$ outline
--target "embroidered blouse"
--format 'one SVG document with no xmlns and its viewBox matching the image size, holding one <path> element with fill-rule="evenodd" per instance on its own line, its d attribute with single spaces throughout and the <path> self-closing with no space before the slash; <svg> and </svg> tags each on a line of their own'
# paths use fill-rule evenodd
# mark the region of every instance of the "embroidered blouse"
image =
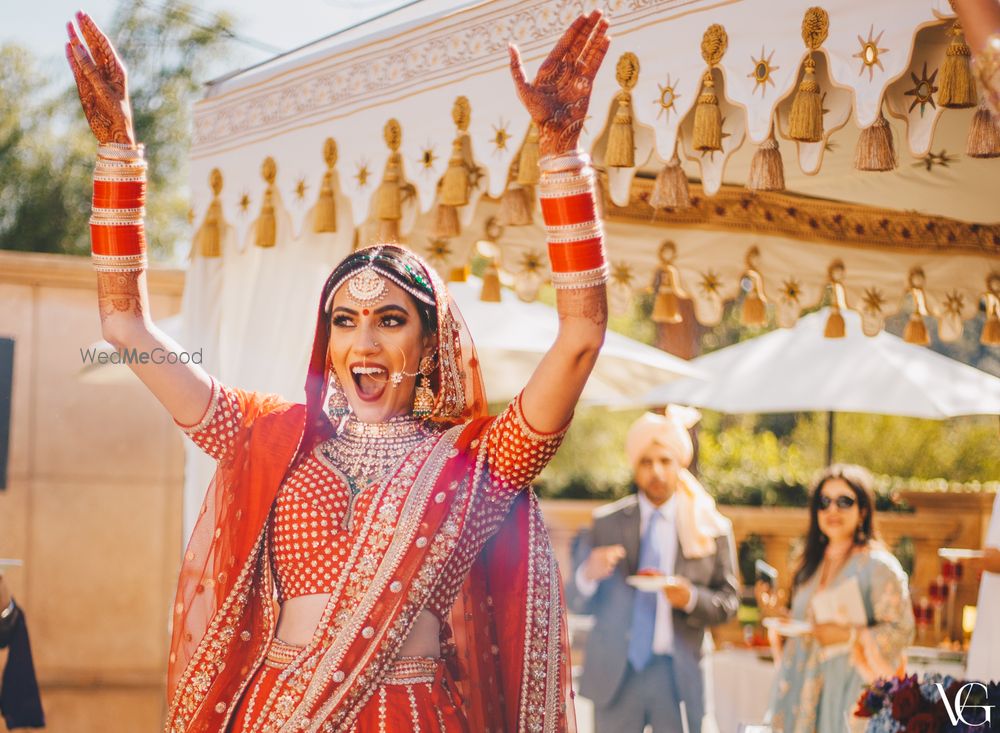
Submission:
<svg viewBox="0 0 1000 733">
<path fill-rule="evenodd" d="M 351 543 L 342 525 L 349 503 L 349 489 L 340 473 L 317 447 L 295 466 L 278 490 L 267 529 L 278 602 L 301 595 L 331 593 Z M 491 490 L 472 496 L 469 518 L 427 606 L 440 619 L 445 619 L 471 566 L 486 541 L 496 532 L 517 492 L 531 482 L 554 455 L 569 426 L 550 434 L 534 431 L 523 416 L 518 395 L 492 423 L 486 433 L 486 458 Z M 213 382 L 212 396 L 203 418 L 194 426 L 180 426 L 198 447 L 219 461 L 225 461 L 233 445 L 248 440 L 252 425 L 241 412 L 236 389 Z M 370 491 L 363 491 L 357 498 L 354 511 L 362 514 L 367 511 Z M 441 431 L 431 431 L 426 440 L 437 441 Z"/>
</svg>

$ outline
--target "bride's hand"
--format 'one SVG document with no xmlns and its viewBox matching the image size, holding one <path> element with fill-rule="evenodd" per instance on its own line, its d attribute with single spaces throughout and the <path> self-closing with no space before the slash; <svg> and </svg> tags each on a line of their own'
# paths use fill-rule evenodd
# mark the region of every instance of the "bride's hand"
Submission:
<svg viewBox="0 0 1000 733">
<path fill-rule="evenodd" d="M 76 18 L 86 44 L 81 41 L 72 23 L 67 24 L 69 41 L 66 45 L 66 56 L 74 76 L 83 108 L 89 124 L 99 143 L 121 143 L 131 145 L 135 143 L 125 68 L 109 41 L 90 17 L 82 12 L 78 12 Z"/>
<path fill-rule="evenodd" d="M 594 79 L 608 49 L 610 40 L 606 34 L 609 25 L 598 9 L 587 16 L 580 15 L 557 43 L 539 69 L 533 83 L 527 81 L 518 49 L 513 43 L 509 45 L 511 71 L 519 97 L 539 129 L 539 151 L 542 156 L 555 155 L 574 149 L 585 120 Z"/>
</svg>

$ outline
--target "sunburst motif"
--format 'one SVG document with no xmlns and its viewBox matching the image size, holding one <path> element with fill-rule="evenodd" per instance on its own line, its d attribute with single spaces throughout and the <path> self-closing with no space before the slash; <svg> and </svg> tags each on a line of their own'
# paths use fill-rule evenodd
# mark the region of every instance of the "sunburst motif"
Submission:
<svg viewBox="0 0 1000 733">
<path fill-rule="evenodd" d="M 964 309 L 964 295 L 956 290 L 954 290 L 946 295 L 944 306 L 945 312 L 955 315 L 961 315 Z"/>
<path fill-rule="evenodd" d="M 296 198 L 300 200 L 304 200 L 308 189 L 308 185 L 304 177 L 299 179 L 297 183 L 295 188 L 295 192 Z"/>
<path fill-rule="evenodd" d="M 703 273 L 699 285 L 700 290 L 705 297 L 713 297 L 717 296 L 721 285 L 721 281 L 718 275 L 711 270 L 709 270 Z"/>
<path fill-rule="evenodd" d="M 880 314 L 886 302 L 885 298 L 881 291 L 876 287 L 870 287 L 865 290 L 863 297 L 864 310 L 868 313 L 875 315 Z"/>
<path fill-rule="evenodd" d="M 354 176 L 358 183 L 359 187 L 363 188 L 367 187 L 370 171 L 366 162 L 363 162 L 358 164 L 357 171 Z"/>
<path fill-rule="evenodd" d="M 238 204 L 241 214 L 246 214 L 250 208 L 251 202 L 251 198 L 247 192 L 243 192 L 238 202 Z"/>
<path fill-rule="evenodd" d="M 519 272 L 524 273 L 537 273 L 543 269 L 543 260 L 539 252 L 533 250 L 524 253 L 521 257 L 519 263 Z"/>
<path fill-rule="evenodd" d="M 912 165 L 915 167 L 923 166 L 927 171 L 931 171 L 935 166 L 939 166 L 945 168 L 949 167 L 949 164 L 955 162 L 959 156 L 948 154 L 947 151 L 942 149 L 939 153 L 929 152 Z"/>
<path fill-rule="evenodd" d="M 424 170 L 432 169 L 438 157 L 434 151 L 433 147 L 430 145 L 426 145 L 421 152 L 420 162 Z"/>
<path fill-rule="evenodd" d="M 781 290 L 782 297 L 785 302 L 792 303 L 798 303 L 802 291 L 801 286 L 797 279 L 793 278 L 788 278 L 783 282 Z"/>
<path fill-rule="evenodd" d="M 631 266 L 627 263 L 623 262 L 613 264 L 611 272 L 611 281 L 617 285 L 631 286 L 634 276 Z"/>
<path fill-rule="evenodd" d="M 851 56 L 860 59 L 862 63 L 859 72 L 859 77 L 867 69 L 869 73 L 869 81 L 873 81 L 874 71 L 876 64 L 880 70 L 885 71 L 880 59 L 880 54 L 889 52 L 889 48 L 883 48 L 878 45 L 885 31 L 881 31 L 878 35 L 873 37 L 874 33 L 874 26 L 871 25 L 867 40 L 858 35 L 857 37 L 861 47 L 860 51 Z"/>
<path fill-rule="evenodd" d="M 494 135 L 491 142 L 493 143 L 497 152 L 503 150 L 507 150 L 507 144 L 510 138 L 510 134 L 507 129 L 508 123 L 501 119 L 499 125 L 493 125 Z"/>
<path fill-rule="evenodd" d="M 753 92 L 755 93 L 759 87 L 762 91 L 762 97 L 766 95 L 767 85 L 775 86 L 772 73 L 780 68 L 779 66 L 772 66 L 771 64 L 775 51 L 773 51 L 765 57 L 765 48 L 762 46 L 759 59 L 751 56 L 754 68 L 746 77 L 754 79 L 755 83 Z"/>
<path fill-rule="evenodd" d="M 911 77 L 914 84 L 914 87 L 904 92 L 904 96 L 913 96 L 914 99 L 909 108 L 908 112 L 912 112 L 919 103 L 921 117 L 923 116 L 927 103 L 933 108 L 937 108 L 932 95 L 938 91 L 939 87 L 934 85 L 934 82 L 938 73 L 938 68 L 928 77 L 927 61 L 924 61 L 922 73 L 919 79 L 915 73 L 911 71 Z"/>
<path fill-rule="evenodd" d="M 666 113 L 666 120 L 669 122 L 671 114 L 674 111 L 676 100 L 681 96 L 674 90 L 678 82 L 673 81 L 669 73 L 664 84 L 658 84 L 660 93 L 658 99 L 653 101 L 659 104 L 660 108 L 657 114 L 657 120 L 662 114 Z"/>
<path fill-rule="evenodd" d="M 446 239 L 431 239 L 427 247 L 428 259 L 434 263 L 446 263 L 452 255 L 452 251 Z"/>
</svg>

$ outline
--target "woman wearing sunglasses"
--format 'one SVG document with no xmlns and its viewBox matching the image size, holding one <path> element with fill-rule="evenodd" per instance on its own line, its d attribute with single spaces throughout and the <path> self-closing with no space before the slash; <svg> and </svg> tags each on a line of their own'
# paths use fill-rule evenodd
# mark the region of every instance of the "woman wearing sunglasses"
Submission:
<svg viewBox="0 0 1000 733">
<path fill-rule="evenodd" d="M 778 656 L 779 672 L 772 695 L 771 720 L 774 730 L 789 733 L 809 731 L 842 733 L 864 683 L 893 674 L 904 664 L 904 650 L 913 638 L 914 624 L 906 574 L 894 556 L 881 543 L 874 528 L 874 500 L 871 474 L 859 465 L 837 464 L 826 469 L 820 476 L 810 498 L 809 513 L 810 520 L 804 553 L 794 576 L 791 610 L 776 608 L 772 598 L 765 598 L 766 613 L 788 614 L 791 618 L 812 624 L 810 633 L 788 639 Z"/>
</svg>

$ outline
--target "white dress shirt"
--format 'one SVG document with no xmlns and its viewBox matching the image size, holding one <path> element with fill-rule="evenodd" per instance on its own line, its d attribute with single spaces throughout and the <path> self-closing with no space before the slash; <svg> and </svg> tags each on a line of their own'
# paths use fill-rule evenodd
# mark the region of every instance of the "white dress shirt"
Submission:
<svg viewBox="0 0 1000 733">
<path fill-rule="evenodd" d="M 674 574 L 678 545 L 678 538 L 676 526 L 676 500 L 673 496 L 657 508 L 640 490 L 637 495 L 640 514 L 640 544 L 644 538 L 653 512 L 659 511 L 663 519 L 656 526 L 658 537 L 654 539 L 659 545 L 661 560 L 659 570 L 668 576 Z M 652 650 L 654 654 L 664 655 L 673 653 L 673 629 L 672 608 L 664 593 L 658 593 Z M 594 595 L 600 583 L 585 577 L 583 564 L 576 571 L 574 580 L 578 591 L 585 596 Z M 697 601 L 697 589 L 692 587 L 689 602 L 682 610 L 689 614 L 694 608 Z"/>
</svg>

